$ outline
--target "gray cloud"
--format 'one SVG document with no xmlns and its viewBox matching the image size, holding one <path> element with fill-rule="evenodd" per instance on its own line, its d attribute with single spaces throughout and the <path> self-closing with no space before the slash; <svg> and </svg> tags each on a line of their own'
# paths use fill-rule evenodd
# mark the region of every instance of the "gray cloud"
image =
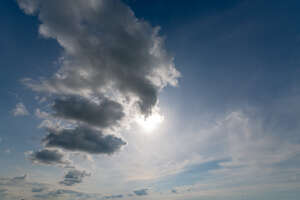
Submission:
<svg viewBox="0 0 300 200">
<path fill-rule="evenodd" d="M 104 98 L 102 98 L 100 104 L 87 99 L 73 96 L 74 97 L 70 97 L 62 99 L 57 99 L 54 101 L 53 110 L 56 112 L 55 115 L 56 116 L 67 119 L 76 120 L 89 124 L 101 127 L 109 127 L 114 125 L 124 116 L 123 109 L 122 105 L 114 101 Z"/>
<path fill-rule="evenodd" d="M 113 199 L 122 198 L 125 196 L 121 194 L 117 195 L 115 195 L 107 196 L 103 197 L 106 199 Z"/>
<path fill-rule="evenodd" d="M 74 129 L 64 129 L 60 130 L 54 129 L 48 129 L 49 133 L 43 140 L 46 146 L 51 147 L 58 147 L 73 151 L 80 151 L 95 154 L 112 154 L 119 150 L 122 146 L 127 143 L 120 138 L 113 135 L 105 135 L 101 132 L 86 126 L 80 126 Z"/>
<path fill-rule="evenodd" d="M 148 189 L 147 188 L 143 188 L 145 189 L 135 190 L 134 193 L 138 196 L 144 196 L 148 195 Z"/>
<path fill-rule="evenodd" d="M 168 85 L 176 86 L 180 74 L 176 69 L 173 61 L 173 57 L 169 55 L 164 46 L 164 40 L 159 33 L 159 27 L 153 27 L 145 21 L 137 19 L 132 10 L 120 0 L 103 0 L 99 1 L 89 0 L 17 0 L 19 6 L 26 14 L 37 15 L 40 21 L 39 32 L 42 37 L 55 39 L 64 50 L 58 63 L 59 69 L 53 76 L 36 80 L 28 78 L 23 79 L 24 84 L 37 92 L 51 96 L 54 100 L 52 107 L 53 114 L 47 115 L 47 122 L 55 124 L 62 119 L 75 122 L 76 128 L 71 129 L 47 127 L 48 134 L 43 138 L 43 144 L 48 148 L 52 147 L 94 154 L 113 154 L 122 148 L 126 143 L 123 139 L 113 135 L 104 135 L 104 129 L 117 130 L 112 128 L 123 122 L 130 123 L 133 115 L 138 114 L 149 115 L 157 104 L 159 92 Z M 54 164 L 60 157 L 49 157 L 32 153 L 30 158 L 37 163 Z M 72 180 L 65 177 L 61 184 L 70 185 L 81 182 L 81 178 Z M 72 176 L 68 172 L 67 176 Z"/>
<path fill-rule="evenodd" d="M 22 175 L 24 176 L 15 177 L 10 180 L 14 182 L 22 181 L 26 180 L 28 176 L 27 174 Z"/>
<path fill-rule="evenodd" d="M 35 193 L 39 193 L 44 191 L 46 189 L 44 188 L 32 188 L 32 192 Z"/>
<path fill-rule="evenodd" d="M 45 79 L 38 83 L 28 79 L 24 82 L 34 90 L 66 95 L 67 94 L 93 94 L 97 96 L 100 94 L 108 96 L 112 93 L 123 95 L 123 97 L 133 97 L 140 107 L 143 113 L 149 113 L 156 103 L 159 90 L 169 84 L 176 85 L 179 72 L 174 68 L 173 58 L 165 51 L 163 38 L 158 35 L 159 28 L 152 27 L 149 23 L 137 19 L 131 9 L 118 0 L 110 0 L 96 1 L 90 0 L 80 1 L 64 0 L 66 1 L 54 0 L 27 0 L 24 2 L 19 0 L 19 6 L 28 14 L 37 14 L 41 22 L 39 29 L 40 34 L 45 37 L 55 39 L 64 48 L 64 58 L 61 63 L 61 68 L 56 75 L 49 79 Z"/>
<path fill-rule="evenodd" d="M 65 166 L 70 165 L 70 161 L 66 159 L 65 160 L 65 155 L 62 151 L 58 150 L 48 149 L 44 149 L 34 152 L 28 152 L 27 155 L 30 160 L 34 163 L 37 164 L 56 165 L 63 165 Z"/>
<path fill-rule="evenodd" d="M 89 176 L 90 176 L 90 173 L 85 172 L 87 171 L 82 171 L 74 169 L 75 170 L 72 170 L 68 171 L 64 177 L 64 180 L 59 183 L 67 186 L 71 186 L 75 184 L 81 183 L 82 182 L 84 177 Z"/>
<path fill-rule="evenodd" d="M 87 199 L 94 198 L 98 199 L 99 195 L 95 194 L 91 194 L 74 191 L 73 190 L 57 189 L 59 190 L 54 190 L 44 194 L 38 194 L 34 195 L 34 197 L 40 199 L 44 199 L 55 198 L 63 196 L 66 197 L 65 195 L 66 195 L 70 198 L 65 198 L 68 199 L 79 199 L 77 198 L 84 200 L 82 199 Z"/>
</svg>

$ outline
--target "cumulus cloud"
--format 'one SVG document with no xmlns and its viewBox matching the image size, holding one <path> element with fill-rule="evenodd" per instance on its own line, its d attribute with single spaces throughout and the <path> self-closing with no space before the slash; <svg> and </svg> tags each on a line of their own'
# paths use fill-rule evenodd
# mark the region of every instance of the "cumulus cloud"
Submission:
<svg viewBox="0 0 300 200">
<path fill-rule="evenodd" d="M 136 190 L 133 192 L 138 196 L 144 196 L 148 195 L 148 189 L 146 188 L 142 189 Z"/>
<path fill-rule="evenodd" d="M 44 142 L 47 147 L 57 147 L 72 151 L 80 151 L 89 153 L 94 154 L 112 154 L 119 150 L 122 146 L 127 143 L 120 138 L 113 135 L 105 135 L 101 132 L 86 126 L 80 126 L 73 129 L 48 129 L 49 134 L 43 139 Z"/>
<path fill-rule="evenodd" d="M 124 115 L 123 109 L 122 105 L 114 101 L 104 98 L 98 103 L 90 100 L 73 96 L 74 97 L 70 97 L 62 99 L 56 99 L 54 102 L 53 109 L 55 112 L 55 116 L 67 119 L 80 121 L 89 124 L 96 126 L 103 127 L 103 128 L 112 126 L 116 124 Z"/>
<path fill-rule="evenodd" d="M 19 103 L 15 105 L 17 106 L 12 110 L 12 114 L 15 116 L 24 116 L 29 115 L 29 113 L 27 109 L 23 103 Z"/>
<path fill-rule="evenodd" d="M 132 10 L 120 0 L 63 0 L 17 0 L 19 6 L 26 14 L 38 16 L 40 21 L 39 34 L 45 38 L 50 38 L 56 40 L 63 50 L 61 57 L 58 63 L 59 69 L 53 76 L 39 79 L 24 78 L 22 83 L 38 93 L 39 99 L 47 95 L 47 101 L 52 105 L 47 112 L 37 110 L 37 116 L 45 119 L 42 127 L 46 126 L 47 134 L 42 141 L 47 148 L 53 147 L 75 152 L 83 152 L 93 154 L 113 154 L 122 148 L 127 143 L 121 138 L 116 136 L 121 127 L 127 126 L 138 115 L 149 116 L 158 104 L 158 93 L 168 85 L 176 86 L 180 73 L 176 70 L 173 57 L 166 50 L 164 44 L 164 38 L 159 35 L 159 27 L 154 27 L 144 20 L 137 19 Z M 56 161 L 63 162 L 61 157 L 54 156 L 47 159 L 41 152 L 31 153 L 31 158 L 35 163 L 56 164 Z M 65 124 L 72 125 L 67 129 Z"/>
<path fill-rule="evenodd" d="M 28 157 L 32 162 L 36 164 L 55 165 L 69 166 L 71 163 L 70 161 L 65 158 L 65 154 L 60 150 L 54 149 L 45 149 L 41 150 L 34 152 L 31 151 L 26 153 Z"/>
<path fill-rule="evenodd" d="M 118 94 L 125 98 L 131 98 L 137 103 L 143 113 L 149 113 L 157 101 L 158 92 L 167 85 L 176 85 L 179 72 L 174 68 L 173 58 L 165 51 L 163 38 L 159 36 L 159 28 L 153 27 L 148 23 L 142 20 L 137 19 L 131 9 L 118 0 L 104 0 L 98 1 L 88 0 L 84 1 L 34 0 L 28 0 L 24 2 L 19 0 L 19 5 L 26 13 L 31 14 L 37 13 L 41 23 L 39 28 L 39 32 L 43 37 L 55 39 L 64 48 L 64 58 L 61 63 L 61 68 L 52 78 L 42 80 L 39 82 L 33 82 L 28 79 L 25 82 L 28 86 L 37 91 L 43 91 L 57 94 L 100 95 L 113 97 L 109 94 Z"/>
<path fill-rule="evenodd" d="M 71 170 L 66 173 L 64 177 L 64 180 L 59 183 L 67 186 L 74 186 L 72 185 L 80 183 L 82 182 L 84 177 L 89 176 L 92 174 L 85 172 L 87 171 L 82 171 L 75 169 L 73 170 Z"/>
</svg>

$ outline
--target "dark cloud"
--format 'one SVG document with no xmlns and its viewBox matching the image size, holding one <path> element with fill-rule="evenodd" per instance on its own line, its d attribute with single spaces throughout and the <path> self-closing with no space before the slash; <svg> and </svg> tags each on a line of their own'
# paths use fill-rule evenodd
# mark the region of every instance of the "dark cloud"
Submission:
<svg viewBox="0 0 300 200">
<path fill-rule="evenodd" d="M 124 116 L 123 109 L 122 105 L 114 101 L 104 98 L 100 99 L 100 104 L 87 99 L 73 96 L 68 98 L 60 99 L 56 99 L 54 102 L 53 109 L 55 112 L 55 116 L 67 119 L 75 120 L 87 123 L 88 124 L 105 128 L 106 127 L 110 127 L 117 124 L 118 121 Z"/>
<path fill-rule="evenodd" d="M 43 80 L 39 83 L 35 83 L 27 79 L 26 84 L 34 90 L 66 95 L 69 94 L 91 94 L 95 95 L 104 94 L 111 97 L 111 93 L 122 95 L 125 97 L 134 97 L 135 101 L 139 105 L 143 113 L 149 113 L 157 101 L 158 91 L 167 85 L 176 85 L 179 75 L 174 66 L 173 59 L 165 50 L 163 38 L 159 36 L 159 28 L 153 27 L 148 23 L 142 20 L 137 19 L 131 9 L 119 0 L 107 0 L 97 1 L 91 0 L 79 1 L 67 0 L 63 1 L 57 0 L 28 0 L 24 1 L 18 0 L 20 7 L 28 14 L 37 14 L 41 22 L 39 32 L 43 37 L 55 39 L 64 48 L 64 58 L 61 62 L 61 68 L 57 74 L 51 78 Z"/>
<path fill-rule="evenodd" d="M 11 180 L 15 182 L 16 180 L 16 182 L 19 181 L 23 181 L 27 179 L 28 175 L 26 174 L 22 175 L 24 176 L 15 177 L 11 179 Z"/>
<path fill-rule="evenodd" d="M 144 196 L 148 195 L 148 189 L 147 188 L 143 188 L 145 189 L 135 190 L 134 193 L 138 196 Z"/>
<path fill-rule="evenodd" d="M 75 170 L 72 170 L 68 171 L 66 175 L 64 176 L 64 180 L 59 183 L 67 186 L 71 186 L 75 184 L 81 183 L 82 182 L 84 177 L 89 176 L 90 176 L 90 173 L 85 172 L 87 171 L 82 171 L 74 169 Z"/>
<path fill-rule="evenodd" d="M 33 163 L 37 164 L 56 165 L 69 165 L 70 163 L 71 162 L 64 158 L 66 157 L 62 151 L 54 149 L 45 149 L 34 152 L 31 152 L 27 153 L 28 157 Z"/>
<path fill-rule="evenodd" d="M 0 193 L 5 193 L 9 190 L 6 189 L 0 189 Z"/>
<path fill-rule="evenodd" d="M 63 128 L 54 128 L 50 124 L 42 143 L 48 148 L 56 148 L 93 154 L 113 154 L 122 148 L 126 143 L 123 139 L 111 134 L 106 135 L 104 131 L 111 129 L 122 122 L 129 123 L 133 114 L 140 114 L 149 115 L 157 104 L 159 92 L 168 85 L 176 86 L 179 73 L 174 67 L 173 57 L 169 55 L 164 46 L 164 40 L 159 34 L 159 27 L 153 27 L 145 21 L 137 19 L 131 9 L 120 0 L 103 0 L 99 1 L 91 0 L 17 0 L 19 6 L 26 14 L 37 15 L 40 21 L 39 32 L 43 37 L 55 39 L 63 49 L 62 56 L 58 63 L 59 69 L 52 77 L 35 80 L 27 78 L 23 79 L 23 83 L 35 91 L 46 93 L 55 99 L 52 108 L 53 113 L 48 120 L 49 124 L 57 119 L 70 120 L 76 128 L 69 129 Z M 37 163 L 51 164 L 64 162 L 58 154 L 40 151 L 30 154 L 31 160 Z M 60 184 L 71 185 L 81 182 L 85 175 L 71 170 Z M 137 194 L 148 194 L 146 190 Z"/>
<path fill-rule="evenodd" d="M 121 194 L 117 195 L 115 195 L 107 196 L 103 197 L 106 199 L 113 199 L 122 198 L 125 196 Z"/>
<path fill-rule="evenodd" d="M 59 147 L 67 150 L 74 151 L 80 151 L 95 154 L 112 154 L 119 150 L 122 146 L 127 143 L 120 138 L 113 135 L 105 135 L 101 132 L 86 126 L 80 126 L 74 129 L 64 129 L 60 130 L 54 129 L 48 129 L 49 133 L 43 140 L 47 147 Z"/>
<path fill-rule="evenodd" d="M 32 192 L 35 193 L 39 193 L 44 191 L 46 189 L 44 188 L 32 188 Z"/>
<path fill-rule="evenodd" d="M 7 194 L 8 190 L 6 189 L 0 189 L 0 198 L 3 198 L 7 196 Z"/>
</svg>

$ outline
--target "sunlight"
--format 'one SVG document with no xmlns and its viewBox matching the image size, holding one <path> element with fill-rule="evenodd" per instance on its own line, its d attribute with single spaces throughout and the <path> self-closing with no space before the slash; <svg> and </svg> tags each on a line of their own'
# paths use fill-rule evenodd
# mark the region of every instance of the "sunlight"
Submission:
<svg viewBox="0 0 300 200">
<path fill-rule="evenodd" d="M 137 117 L 136 121 L 141 128 L 142 126 L 142 129 L 149 133 L 156 129 L 162 123 L 164 119 L 164 116 L 163 116 L 157 112 L 156 112 L 151 115 L 145 118 L 146 117 L 142 116 Z"/>
</svg>

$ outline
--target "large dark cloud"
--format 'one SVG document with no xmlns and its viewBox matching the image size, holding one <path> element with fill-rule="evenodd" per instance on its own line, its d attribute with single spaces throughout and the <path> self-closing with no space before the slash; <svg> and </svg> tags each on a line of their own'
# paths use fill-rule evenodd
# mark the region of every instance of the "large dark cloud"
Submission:
<svg viewBox="0 0 300 200">
<path fill-rule="evenodd" d="M 109 100 L 105 98 L 101 98 L 100 104 L 87 99 L 73 96 L 68 98 L 60 99 L 56 99 L 54 102 L 53 109 L 55 112 L 55 116 L 67 119 L 76 120 L 89 124 L 101 127 L 109 127 L 115 125 L 124 116 L 123 109 L 122 105 L 114 101 Z"/>
<path fill-rule="evenodd" d="M 101 132 L 86 126 L 80 126 L 73 129 L 64 129 L 60 130 L 54 129 L 48 129 L 49 133 L 43 140 L 47 147 L 59 147 L 67 150 L 74 151 L 80 151 L 95 154 L 112 154 L 119 150 L 122 146 L 127 143 L 120 138 L 113 135 L 105 135 Z"/>
<path fill-rule="evenodd" d="M 89 176 L 90 176 L 90 173 L 85 172 L 87 171 L 82 171 L 74 169 L 75 170 L 71 170 L 66 173 L 64 177 L 64 180 L 59 183 L 67 186 L 71 186 L 75 184 L 81 183 L 82 182 L 84 177 Z"/>
<path fill-rule="evenodd" d="M 104 94 L 108 96 L 112 93 L 116 93 L 121 94 L 125 97 L 133 97 L 140 107 L 143 113 L 149 113 L 156 103 L 159 90 L 169 84 L 176 85 L 179 74 L 174 67 L 173 58 L 165 51 L 163 38 L 158 35 L 158 28 L 153 27 L 148 23 L 142 20 L 137 19 L 131 9 L 119 0 L 103 0 L 99 1 L 89 0 L 81 0 L 77 1 L 69 0 L 25 0 L 27 1 L 18 0 L 20 7 L 28 14 L 37 14 L 41 23 L 39 31 L 42 36 L 55 39 L 64 48 L 64 58 L 61 63 L 61 68 L 57 74 L 49 79 L 42 80 L 40 83 L 26 82 L 26 84 L 35 90 L 65 95 L 70 94 L 93 94 L 95 95 Z"/>
<path fill-rule="evenodd" d="M 94 154 L 113 154 L 122 148 L 126 143 L 123 139 L 111 134 L 104 134 L 106 130 L 115 131 L 114 127 L 122 122 L 131 123 L 130 117 L 137 114 L 149 115 L 157 104 L 159 92 L 168 85 L 176 86 L 179 73 L 174 66 L 173 57 L 169 55 L 164 46 L 164 39 L 160 36 L 158 27 L 153 27 L 145 21 L 137 19 L 132 10 L 120 0 L 17 0 L 19 6 L 26 14 L 37 15 L 40 21 L 39 34 L 45 38 L 51 38 L 57 41 L 63 50 L 58 63 L 59 69 L 53 76 L 37 80 L 27 78 L 23 79 L 24 83 L 34 91 L 43 92 L 55 99 L 52 105 L 53 115 L 47 115 L 49 124 L 47 135 L 43 138 L 43 144 L 48 148 L 52 147 Z M 54 164 L 61 161 L 59 156 L 43 152 L 31 153 L 31 159 L 36 163 Z M 51 122 L 63 119 L 73 123 L 76 128 L 68 129 L 61 127 L 54 129 Z M 62 183 L 66 185 L 72 185 L 72 181 L 65 179 Z"/>
<path fill-rule="evenodd" d="M 56 165 L 69 165 L 70 163 L 71 162 L 66 159 L 65 160 L 65 156 L 63 152 L 59 150 L 48 149 L 45 149 L 34 152 L 29 152 L 27 153 L 28 157 L 33 163 L 37 164 Z"/>
<path fill-rule="evenodd" d="M 148 195 L 148 189 L 146 188 L 142 189 L 136 190 L 133 192 L 138 196 L 144 196 Z"/>
</svg>

